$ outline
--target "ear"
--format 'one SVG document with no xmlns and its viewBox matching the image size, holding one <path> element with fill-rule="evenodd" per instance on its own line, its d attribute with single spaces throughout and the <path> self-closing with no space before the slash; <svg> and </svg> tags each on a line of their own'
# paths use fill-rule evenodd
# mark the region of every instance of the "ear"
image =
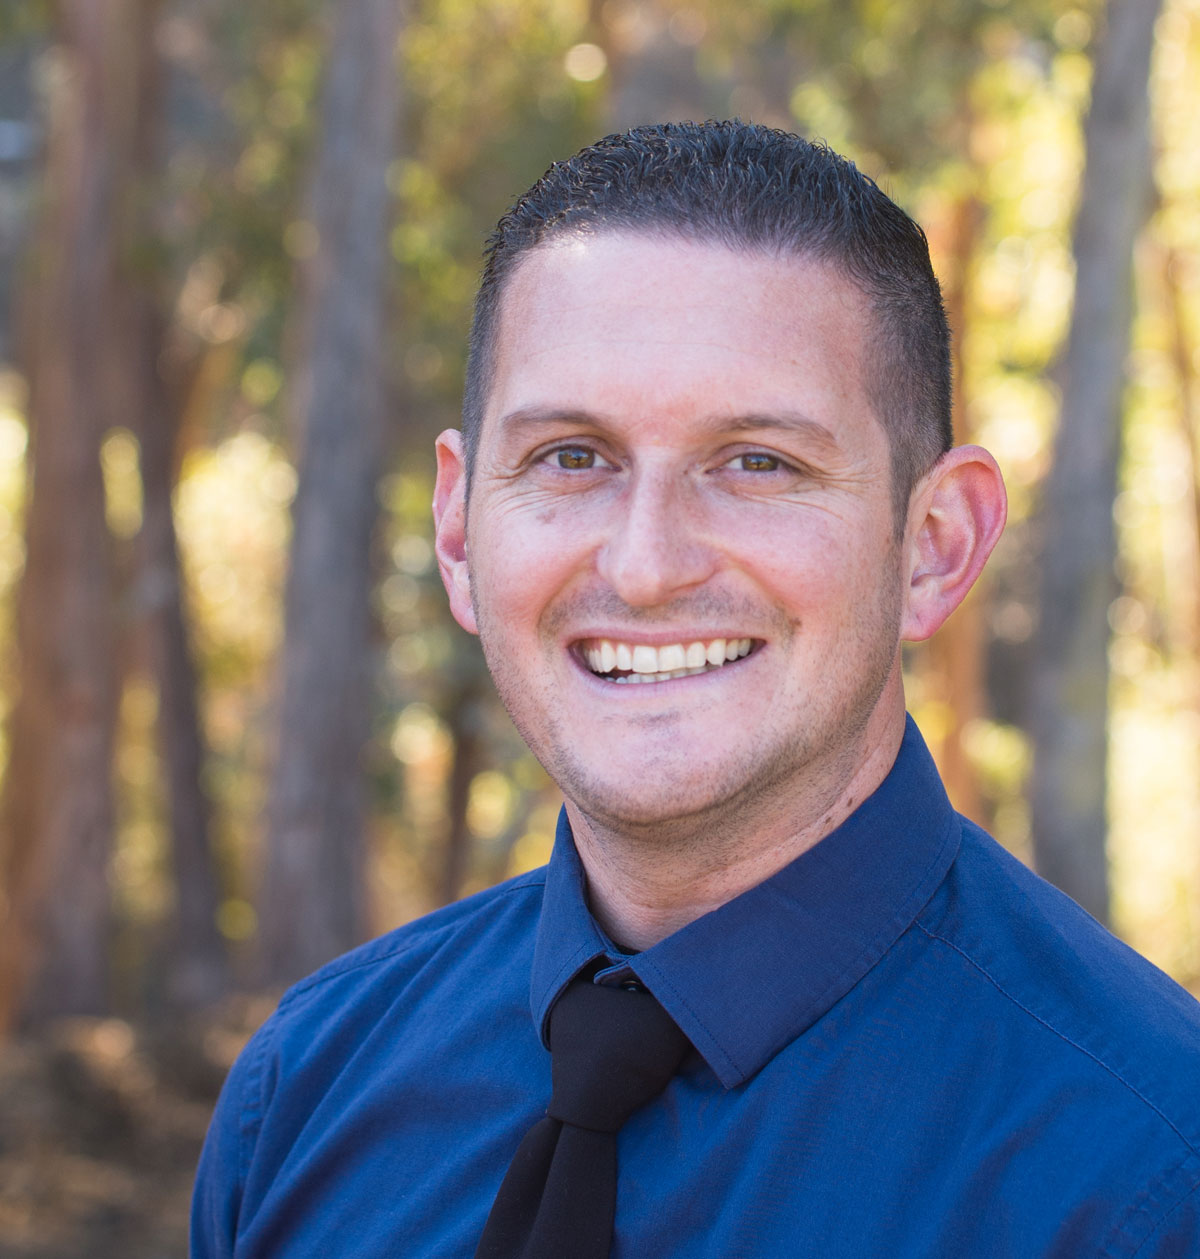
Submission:
<svg viewBox="0 0 1200 1259">
<path fill-rule="evenodd" d="M 466 538 L 466 470 L 461 433 L 456 430 L 446 430 L 436 440 L 437 472 L 433 503 L 433 513 L 435 525 L 435 550 L 440 574 L 449 598 L 451 612 L 460 626 L 472 634 L 478 633 L 471 597 Z"/>
<path fill-rule="evenodd" d="M 1007 500 L 1003 479 L 994 458 L 980 446 L 964 445 L 945 453 L 914 489 L 910 502 L 905 548 L 908 565 L 908 578 L 901 637 L 908 641 L 921 641 L 931 636 L 966 597 L 1001 535 L 1007 516 Z"/>
</svg>

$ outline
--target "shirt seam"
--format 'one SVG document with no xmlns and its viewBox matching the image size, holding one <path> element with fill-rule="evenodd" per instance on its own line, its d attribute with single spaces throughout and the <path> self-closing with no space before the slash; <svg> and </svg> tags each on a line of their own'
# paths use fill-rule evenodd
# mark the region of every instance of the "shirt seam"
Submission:
<svg viewBox="0 0 1200 1259">
<path fill-rule="evenodd" d="M 1196 1179 L 1187 1190 L 1178 1197 L 1169 1207 L 1146 1236 L 1130 1254 L 1130 1259 L 1136 1259 L 1155 1238 L 1178 1210 L 1182 1206 L 1200 1190 L 1200 1179 Z M 1124 1222 L 1135 1208 L 1131 1206 L 1129 1211 L 1118 1226 L 1123 1226 Z M 1174 1171 L 1182 1167 L 1188 1161 L 1185 1157 Z M 1106 1246 L 1106 1253 L 1112 1253 Z"/>
<path fill-rule="evenodd" d="M 452 923 L 434 931 L 430 931 L 362 961 L 347 963 L 327 973 L 319 973 L 301 981 L 281 997 L 277 1010 L 281 1011 L 304 996 L 331 981 L 390 960 L 416 948 L 431 937 L 463 929 L 465 919 L 463 923 Z M 494 900 L 532 889 L 545 889 L 545 879 L 538 881 L 532 881 L 496 891 Z"/>
<path fill-rule="evenodd" d="M 570 975 L 579 970 L 582 965 L 596 955 L 596 951 L 590 943 L 581 943 L 576 949 L 556 970 L 553 978 L 545 988 L 543 993 L 539 998 L 539 1008 L 547 1002 L 548 995 L 558 992 L 563 985 L 563 978 Z"/>
<path fill-rule="evenodd" d="M 1172 1122 L 1170 1118 L 1132 1083 L 1096 1054 L 1070 1037 L 1027 1006 L 1006 989 L 984 966 L 953 941 L 938 933 L 931 930 L 918 920 L 914 923 L 929 939 L 938 941 L 955 952 L 984 977 L 1001 995 L 1052 1034 L 1088 1058 L 1123 1086 L 1163 1121 L 1193 1155 L 1200 1154 L 1200 1149 Z"/>
<path fill-rule="evenodd" d="M 274 1018 L 264 1027 L 256 1045 L 247 1078 L 239 1114 L 238 1168 L 239 1200 L 248 1182 L 250 1166 L 266 1106 L 266 1100 L 263 1095 L 265 1067 L 269 1052 L 273 1050 L 278 1023 Z"/>
</svg>

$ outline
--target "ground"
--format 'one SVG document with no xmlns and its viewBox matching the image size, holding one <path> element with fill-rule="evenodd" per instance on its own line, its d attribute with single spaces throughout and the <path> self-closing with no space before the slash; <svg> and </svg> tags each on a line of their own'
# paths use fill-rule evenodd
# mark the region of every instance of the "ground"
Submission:
<svg viewBox="0 0 1200 1259">
<path fill-rule="evenodd" d="M 183 1259 L 187 1254 L 187 1222 L 191 1183 L 207 1123 L 224 1075 L 243 1042 L 272 1007 L 269 1001 L 238 999 L 208 1017 L 177 1021 L 169 1027 L 142 1030 L 120 1020 L 69 1020 L 0 1047 L 0 1259 Z"/>
</svg>

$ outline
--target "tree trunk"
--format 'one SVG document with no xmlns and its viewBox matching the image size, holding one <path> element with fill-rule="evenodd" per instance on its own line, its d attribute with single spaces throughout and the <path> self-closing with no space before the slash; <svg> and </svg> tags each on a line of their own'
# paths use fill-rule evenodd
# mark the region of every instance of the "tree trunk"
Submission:
<svg viewBox="0 0 1200 1259">
<path fill-rule="evenodd" d="M 1120 446 L 1122 396 L 1132 313 L 1132 249 L 1149 207 L 1150 159 L 1147 85 L 1158 0 L 1110 0 L 1105 33 L 1096 59 L 1090 112 L 1085 130 L 1086 164 L 1074 237 L 1076 276 L 1074 309 L 1064 362 L 1062 410 L 1041 515 L 1042 543 L 1040 615 L 1033 672 L 1031 727 L 1035 752 L 1031 798 L 1035 861 L 1038 869 L 1102 921 L 1107 921 L 1109 905 L 1105 848 L 1108 691 L 1108 608 L 1116 592 L 1113 508 Z"/>
<path fill-rule="evenodd" d="M 1187 496 L 1193 523 L 1192 537 L 1194 557 L 1200 561 L 1200 436 L 1197 432 L 1200 392 L 1192 349 L 1196 342 L 1188 325 L 1185 296 L 1191 277 L 1185 270 L 1185 259 L 1176 249 L 1168 248 L 1162 253 L 1162 280 L 1170 337 L 1170 352 L 1179 391 L 1178 418 L 1189 470 Z M 1189 582 L 1190 614 L 1186 634 L 1177 635 L 1179 652 L 1193 655 L 1200 654 L 1200 589 Z"/>
<path fill-rule="evenodd" d="M 111 769 L 117 691 L 110 558 L 98 448 L 112 416 L 114 369 L 109 351 L 115 297 L 114 227 L 127 158 L 130 118 L 123 34 L 137 15 L 131 4 L 102 0 L 63 0 L 56 8 L 57 40 L 50 92 L 43 214 L 28 294 L 32 484 L 26 524 L 26 565 L 17 600 L 21 688 L 10 723 L 10 752 L 1 810 L 6 911 L 0 934 L 0 1028 L 59 1014 L 103 1011 L 106 1002 L 110 902 L 108 874 L 113 824 Z"/>
<path fill-rule="evenodd" d="M 448 727 L 455 746 L 448 786 L 449 799 L 447 805 L 448 827 L 437 894 L 438 904 L 447 904 L 460 897 L 470 863 L 471 837 L 468 822 L 468 811 L 471 782 L 486 764 L 486 740 L 484 736 L 483 695 L 477 678 L 458 690 L 450 706 Z"/>
<path fill-rule="evenodd" d="M 336 7 L 322 108 L 322 133 L 312 175 L 309 217 L 318 247 L 301 273 L 301 325 L 290 402 L 302 449 L 287 595 L 279 744 L 271 788 L 260 911 L 266 979 L 286 983 L 354 944 L 365 934 L 364 854 L 365 796 L 362 753 L 368 729 L 370 544 L 376 513 L 376 482 L 382 458 L 381 340 L 386 323 L 388 206 L 385 171 L 393 155 L 398 107 L 398 79 L 394 57 L 400 27 L 397 0 L 346 0 Z"/>
<path fill-rule="evenodd" d="M 950 619 L 926 645 L 924 679 L 928 691 L 945 706 L 946 719 L 933 750 L 948 793 L 957 810 L 983 826 L 988 824 L 978 774 L 968 755 L 965 740 L 967 727 L 986 713 L 984 606 L 978 586 Z M 965 377 L 968 288 L 969 276 L 986 210 L 973 189 L 956 199 L 948 226 L 945 256 L 948 264 L 944 280 L 945 305 L 955 348 L 954 399 L 954 430 L 957 443 L 973 441 L 966 404 L 969 393 Z"/>
<path fill-rule="evenodd" d="M 161 71 L 154 37 L 162 0 L 139 0 L 141 17 L 131 37 L 137 67 L 132 87 L 137 99 L 132 158 L 134 180 L 121 269 L 124 309 L 122 358 L 128 369 L 130 423 L 140 441 L 144 515 L 134 548 L 135 577 L 131 610 L 139 641 L 139 664 L 149 672 L 158 696 L 157 732 L 163 770 L 175 891 L 175 913 L 169 937 L 166 989 L 173 1004 L 191 1009 L 211 1002 L 225 990 L 228 980 L 226 952 L 216 922 L 220 896 L 210 839 L 211 805 L 202 781 L 206 752 L 197 703 L 197 679 L 183 606 L 182 576 L 171 499 L 177 471 L 176 446 L 183 400 L 181 389 L 170 390 L 165 375 L 167 324 L 160 269 L 148 263 L 156 233 L 148 191 L 160 175 Z"/>
<path fill-rule="evenodd" d="M 206 749 L 197 702 L 197 676 L 183 607 L 182 578 L 172 507 L 178 415 L 167 398 L 158 371 L 161 322 L 156 311 L 144 307 L 139 313 L 142 380 L 146 394 L 139 428 L 143 485 L 143 522 L 136 541 L 137 574 L 133 610 L 141 622 L 146 663 L 158 693 L 158 738 L 165 783 L 175 895 L 175 919 L 171 931 L 167 987 L 172 1003 L 191 1009 L 211 1002 L 225 990 L 228 979 L 225 947 L 216 925 L 220 894 L 211 843 L 211 804 L 203 783 Z"/>
<path fill-rule="evenodd" d="M 672 7 L 661 0 L 647 0 L 635 5 L 613 6 L 594 0 L 589 4 L 589 24 L 608 59 L 610 88 L 607 101 L 607 122 L 613 131 L 622 131 L 635 126 L 705 117 L 711 112 L 704 107 L 704 90 L 696 68 L 696 49 L 672 32 Z"/>
</svg>

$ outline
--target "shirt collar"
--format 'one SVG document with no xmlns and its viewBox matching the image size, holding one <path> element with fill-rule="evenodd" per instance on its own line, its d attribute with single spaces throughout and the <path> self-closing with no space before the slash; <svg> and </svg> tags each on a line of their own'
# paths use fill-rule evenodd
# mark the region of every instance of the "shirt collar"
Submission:
<svg viewBox="0 0 1200 1259">
<path fill-rule="evenodd" d="M 652 991 L 728 1089 L 743 1083 L 850 991 L 907 929 L 944 878 L 958 852 L 960 829 L 935 767 L 915 724 L 909 717 L 897 761 L 878 789 L 840 826 L 774 876 L 629 959 L 606 937 L 587 909 L 585 876 L 563 810 L 549 867 L 532 968 L 531 1003 L 534 1019 L 545 1044 L 547 1014 L 564 987 L 589 963 L 602 962 L 601 979 L 636 978 Z"/>
</svg>

